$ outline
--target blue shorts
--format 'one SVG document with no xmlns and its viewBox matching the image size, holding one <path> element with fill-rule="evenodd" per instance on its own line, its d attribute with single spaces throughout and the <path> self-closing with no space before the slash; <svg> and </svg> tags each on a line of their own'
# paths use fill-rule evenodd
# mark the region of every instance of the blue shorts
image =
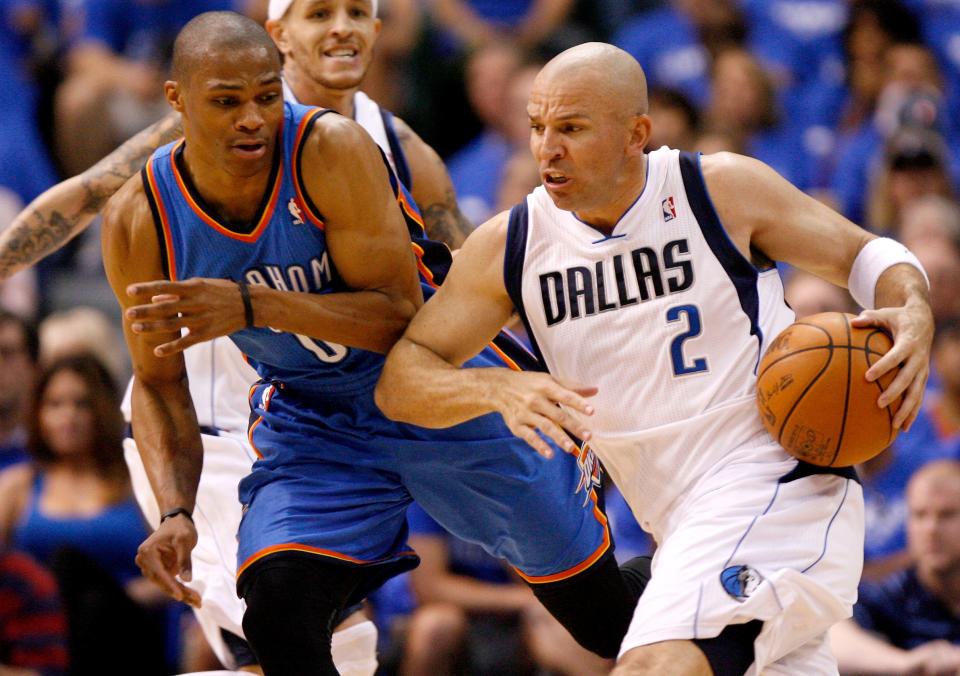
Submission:
<svg viewBox="0 0 960 676">
<path fill-rule="evenodd" d="M 380 412 L 373 400 L 375 377 L 336 394 L 300 393 L 278 382 L 258 384 L 252 393 L 251 441 L 260 458 L 239 487 L 244 514 L 239 531 L 238 574 L 242 575 L 252 564 L 278 552 L 307 552 L 358 565 L 395 567 L 396 572 L 415 566 L 416 556 L 407 544 L 406 508 L 413 498 L 439 523 L 459 538 L 480 544 L 491 555 L 504 559 L 532 584 L 562 580 L 590 566 L 612 547 L 605 517 L 596 501 L 594 464 L 587 459 L 558 451 L 549 461 L 510 433 L 499 414 L 490 414 L 447 429 L 433 430 L 391 421 Z M 467 366 L 494 364 L 475 358 Z"/>
</svg>

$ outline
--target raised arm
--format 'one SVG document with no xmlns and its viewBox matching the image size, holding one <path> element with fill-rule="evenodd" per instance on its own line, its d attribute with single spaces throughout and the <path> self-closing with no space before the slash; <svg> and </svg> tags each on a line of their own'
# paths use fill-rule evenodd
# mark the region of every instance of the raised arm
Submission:
<svg viewBox="0 0 960 676">
<path fill-rule="evenodd" d="M 444 163 L 435 150 L 426 143 L 408 126 L 401 120 L 395 117 L 397 133 L 408 161 L 413 178 L 412 185 L 412 195 L 422 213 L 425 227 L 430 238 L 445 243 L 452 249 L 459 249 L 468 235 L 472 232 L 474 226 L 459 209 L 454 188 Z"/>
<path fill-rule="evenodd" d="M 426 427 L 437 428 L 447 427 L 492 412 L 501 413 L 512 432 L 545 456 L 552 455 L 550 448 L 536 433 L 537 428 L 550 437 L 563 448 L 572 452 L 575 446 L 560 427 L 566 428 L 581 438 L 588 438 L 589 431 L 556 405 L 566 404 L 588 415 L 593 411 L 583 397 L 594 394 L 596 389 L 572 383 L 560 383 L 547 374 L 519 372 L 503 368 L 459 368 L 465 361 L 480 352 L 493 338 L 512 315 L 513 307 L 503 281 L 504 250 L 508 218 L 505 212 L 478 228 L 466 241 L 443 285 L 414 318 L 403 337 L 390 352 L 376 392 L 376 402 L 388 417 Z"/>
<path fill-rule="evenodd" d="M 894 347 L 867 371 L 867 379 L 873 381 L 900 364 L 900 372 L 878 399 L 878 405 L 884 407 L 902 395 L 904 399 L 893 421 L 894 427 L 909 427 L 918 414 L 928 373 L 933 332 L 933 319 L 929 304 L 927 281 L 922 272 L 911 264 L 897 263 L 884 268 L 885 255 L 859 258 L 866 246 L 876 247 L 877 238 L 793 186 L 765 164 L 753 159 L 728 153 L 720 153 L 702 158 L 704 177 L 712 200 L 722 221 L 739 250 L 749 258 L 755 258 L 758 251 L 771 259 L 785 262 L 813 273 L 839 286 L 849 287 L 855 261 L 864 273 L 859 278 L 876 280 L 869 289 L 860 289 L 860 295 L 873 298 L 874 308 L 865 309 L 853 324 L 860 326 L 875 325 L 883 327 L 893 335 Z"/>
<path fill-rule="evenodd" d="M 317 121 L 303 151 L 303 180 L 310 199 L 322 209 L 328 248 L 333 264 L 349 291 L 321 295 L 277 290 L 259 286 L 249 288 L 255 325 L 305 335 L 319 340 L 384 353 L 395 343 L 423 300 L 409 237 L 401 211 L 393 195 L 386 167 L 378 148 L 358 124 L 339 116 L 327 115 Z M 129 309 L 127 315 L 139 333 L 190 329 L 189 335 L 164 343 L 156 352 L 162 355 L 181 351 L 190 345 L 235 332 L 245 326 L 244 308 L 237 285 L 229 280 L 195 279 L 182 282 L 157 282 L 133 285 L 129 291 L 146 302 L 156 295 L 171 295 L 171 299 Z"/>
<path fill-rule="evenodd" d="M 183 357 L 159 358 L 153 352 L 157 344 L 175 338 L 170 332 L 145 335 L 132 332 L 129 321 L 124 321 L 124 332 L 135 375 L 132 404 L 133 433 L 162 515 L 180 508 L 192 515 L 202 462 L 202 449 L 197 421 L 188 386 Z M 103 259 L 108 279 L 122 308 L 128 307 L 135 300 L 126 294 L 128 285 L 147 279 L 156 279 L 164 275 L 156 231 L 140 178 L 136 176 L 129 181 L 109 204 L 104 215 L 102 233 Z M 189 581 L 191 551 L 196 542 L 196 531 L 189 516 L 180 514 L 163 520 L 157 530 L 139 548 L 137 561 L 145 575 L 176 599 L 198 605 L 199 596 L 175 579 L 178 574 Z"/>
<path fill-rule="evenodd" d="M 138 171 L 156 148 L 182 135 L 179 114 L 171 114 L 131 138 L 88 170 L 50 188 L 30 203 L 0 235 L 0 280 L 4 280 L 59 249 L 88 227 L 110 197 L 120 189 L 126 181 Z"/>
</svg>

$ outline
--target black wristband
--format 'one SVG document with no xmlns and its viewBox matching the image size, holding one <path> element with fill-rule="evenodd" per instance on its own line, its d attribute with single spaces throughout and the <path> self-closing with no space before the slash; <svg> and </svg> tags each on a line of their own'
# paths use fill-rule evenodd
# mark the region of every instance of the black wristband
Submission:
<svg viewBox="0 0 960 676">
<path fill-rule="evenodd" d="M 192 516 L 190 511 L 183 507 L 178 507 L 168 511 L 161 516 L 160 523 L 162 524 L 166 519 L 174 517 L 183 514 L 189 521 L 193 522 Z"/>
<path fill-rule="evenodd" d="M 242 280 L 237 282 L 244 307 L 245 320 L 246 324 L 246 328 L 254 328 L 254 317 L 251 299 L 249 289 L 247 283 Z"/>
</svg>

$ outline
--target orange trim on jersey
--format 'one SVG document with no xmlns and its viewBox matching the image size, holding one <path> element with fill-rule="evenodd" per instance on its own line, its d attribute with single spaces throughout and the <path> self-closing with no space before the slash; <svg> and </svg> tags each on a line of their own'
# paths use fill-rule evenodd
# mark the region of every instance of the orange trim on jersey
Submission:
<svg viewBox="0 0 960 676">
<path fill-rule="evenodd" d="M 488 345 L 504 362 L 511 370 L 520 371 L 522 370 L 514 361 L 493 342 L 490 342 Z"/>
<path fill-rule="evenodd" d="M 152 157 L 147 161 L 146 167 L 149 186 L 160 216 L 161 224 L 165 240 L 163 244 L 166 250 L 170 279 L 172 281 L 177 281 L 177 269 L 169 218 L 166 209 L 165 205 L 158 187 L 154 170 L 154 160 Z"/>
<path fill-rule="evenodd" d="M 593 513 L 603 528 L 603 540 L 599 547 L 584 561 L 573 567 L 555 574 L 544 576 L 528 576 L 518 569 L 514 568 L 518 575 L 527 582 L 533 584 L 543 584 L 568 579 L 590 567 L 606 553 L 610 545 L 610 536 L 607 518 L 600 509 L 597 502 L 598 498 L 596 492 L 593 488 L 590 492 L 590 497 L 594 504 Z"/>
<path fill-rule="evenodd" d="M 411 206 L 403 189 L 398 184 L 397 193 L 397 200 L 405 214 L 412 220 L 419 225 L 424 236 L 426 236 L 426 230 L 424 222 L 421 216 L 416 209 Z"/>
<path fill-rule="evenodd" d="M 238 569 L 237 574 L 238 579 L 248 567 L 259 560 L 271 554 L 286 551 L 296 551 L 324 556 L 359 565 L 371 565 L 388 561 L 400 556 L 413 556 L 417 554 L 412 550 L 406 550 L 390 556 L 374 560 L 364 560 L 334 551 L 297 543 L 286 543 L 268 547 L 257 552 L 249 557 Z"/>
<path fill-rule="evenodd" d="M 259 424 L 264 421 L 262 416 L 257 418 L 250 426 L 248 430 L 248 441 L 255 454 L 261 461 L 264 457 L 258 449 L 254 443 L 253 439 L 253 435 L 254 431 Z"/>
<path fill-rule="evenodd" d="M 323 219 L 310 208 L 310 203 L 305 197 L 305 192 L 301 186 L 298 168 L 301 143 L 308 126 L 324 111 L 318 108 L 311 111 L 302 118 L 298 126 L 294 140 L 291 165 L 292 169 L 294 190 L 298 204 L 310 222 L 320 230 L 324 230 L 325 226 Z"/>
<path fill-rule="evenodd" d="M 411 246 L 416 256 L 417 265 L 418 269 L 428 285 L 435 289 L 440 287 L 434 280 L 433 272 L 424 264 L 422 259 L 425 253 L 422 247 L 420 247 L 416 242 L 411 242 Z"/>
<path fill-rule="evenodd" d="M 175 156 L 185 142 L 182 138 L 171 152 L 170 157 L 172 171 L 179 189 L 184 199 L 197 216 L 205 223 L 223 235 L 242 242 L 251 243 L 256 241 L 272 218 L 278 199 L 283 176 L 283 161 L 279 164 L 268 202 L 257 224 L 249 234 L 237 233 L 223 226 L 215 219 L 204 211 L 202 207 L 195 201 L 185 183 L 176 163 Z M 280 148 L 275 148 L 273 152 L 281 152 Z"/>
</svg>

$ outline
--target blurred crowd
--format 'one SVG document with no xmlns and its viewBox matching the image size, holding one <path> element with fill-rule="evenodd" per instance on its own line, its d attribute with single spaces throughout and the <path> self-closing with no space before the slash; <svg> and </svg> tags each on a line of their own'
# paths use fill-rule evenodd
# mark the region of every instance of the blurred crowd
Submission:
<svg viewBox="0 0 960 676">
<path fill-rule="evenodd" d="M 637 57 L 651 86 L 652 149 L 662 145 L 703 152 L 732 151 L 758 157 L 796 185 L 869 230 L 899 239 L 917 255 L 928 272 L 937 327 L 931 377 L 922 415 L 887 451 L 860 468 L 867 505 L 864 587 L 854 619 L 837 627 L 833 640 L 844 673 L 960 673 L 960 201 L 960 0 L 379 0 L 383 29 L 364 89 L 372 98 L 407 121 L 446 161 L 463 212 L 475 225 L 522 199 L 540 180 L 527 146 L 526 100 L 534 77 L 545 60 L 567 47 L 589 40 L 611 41 Z M 188 615 L 140 577 L 132 558 L 147 529 L 131 494 L 121 451 L 124 429 L 117 388 L 129 375 L 115 303 L 103 276 L 96 226 L 39 266 L 0 285 L 0 549 L 0 675 L 13 666 L 43 674 L 92 673 L 136 664 L 138 675 L 217 667 Z M 232 9 L 265 20 L 267 0 L 0 0 L 0 228 L 6 227 L 23 206 L 62 178 L 77 174 L 168 110 L 162 94 L 173 38 L 190 17 L 211 9 Z M 368 604 L 380 627 L 383 673 L 605 674 L 610 666 L 581 651 L 547 619 L 529 591 L 499 562 L 448 535 L 420 509 L 410 514 L 411 542 L 424 560 L 419 570 L 390 582 Z M 800 271 L 783 268 L 787 298 L 799 316 L 832 310 L 857 311 L 846 291 Z M 621 560 L 653 549 L 615 489 L 607 486 L 606 501 Z"/>
</svg>

